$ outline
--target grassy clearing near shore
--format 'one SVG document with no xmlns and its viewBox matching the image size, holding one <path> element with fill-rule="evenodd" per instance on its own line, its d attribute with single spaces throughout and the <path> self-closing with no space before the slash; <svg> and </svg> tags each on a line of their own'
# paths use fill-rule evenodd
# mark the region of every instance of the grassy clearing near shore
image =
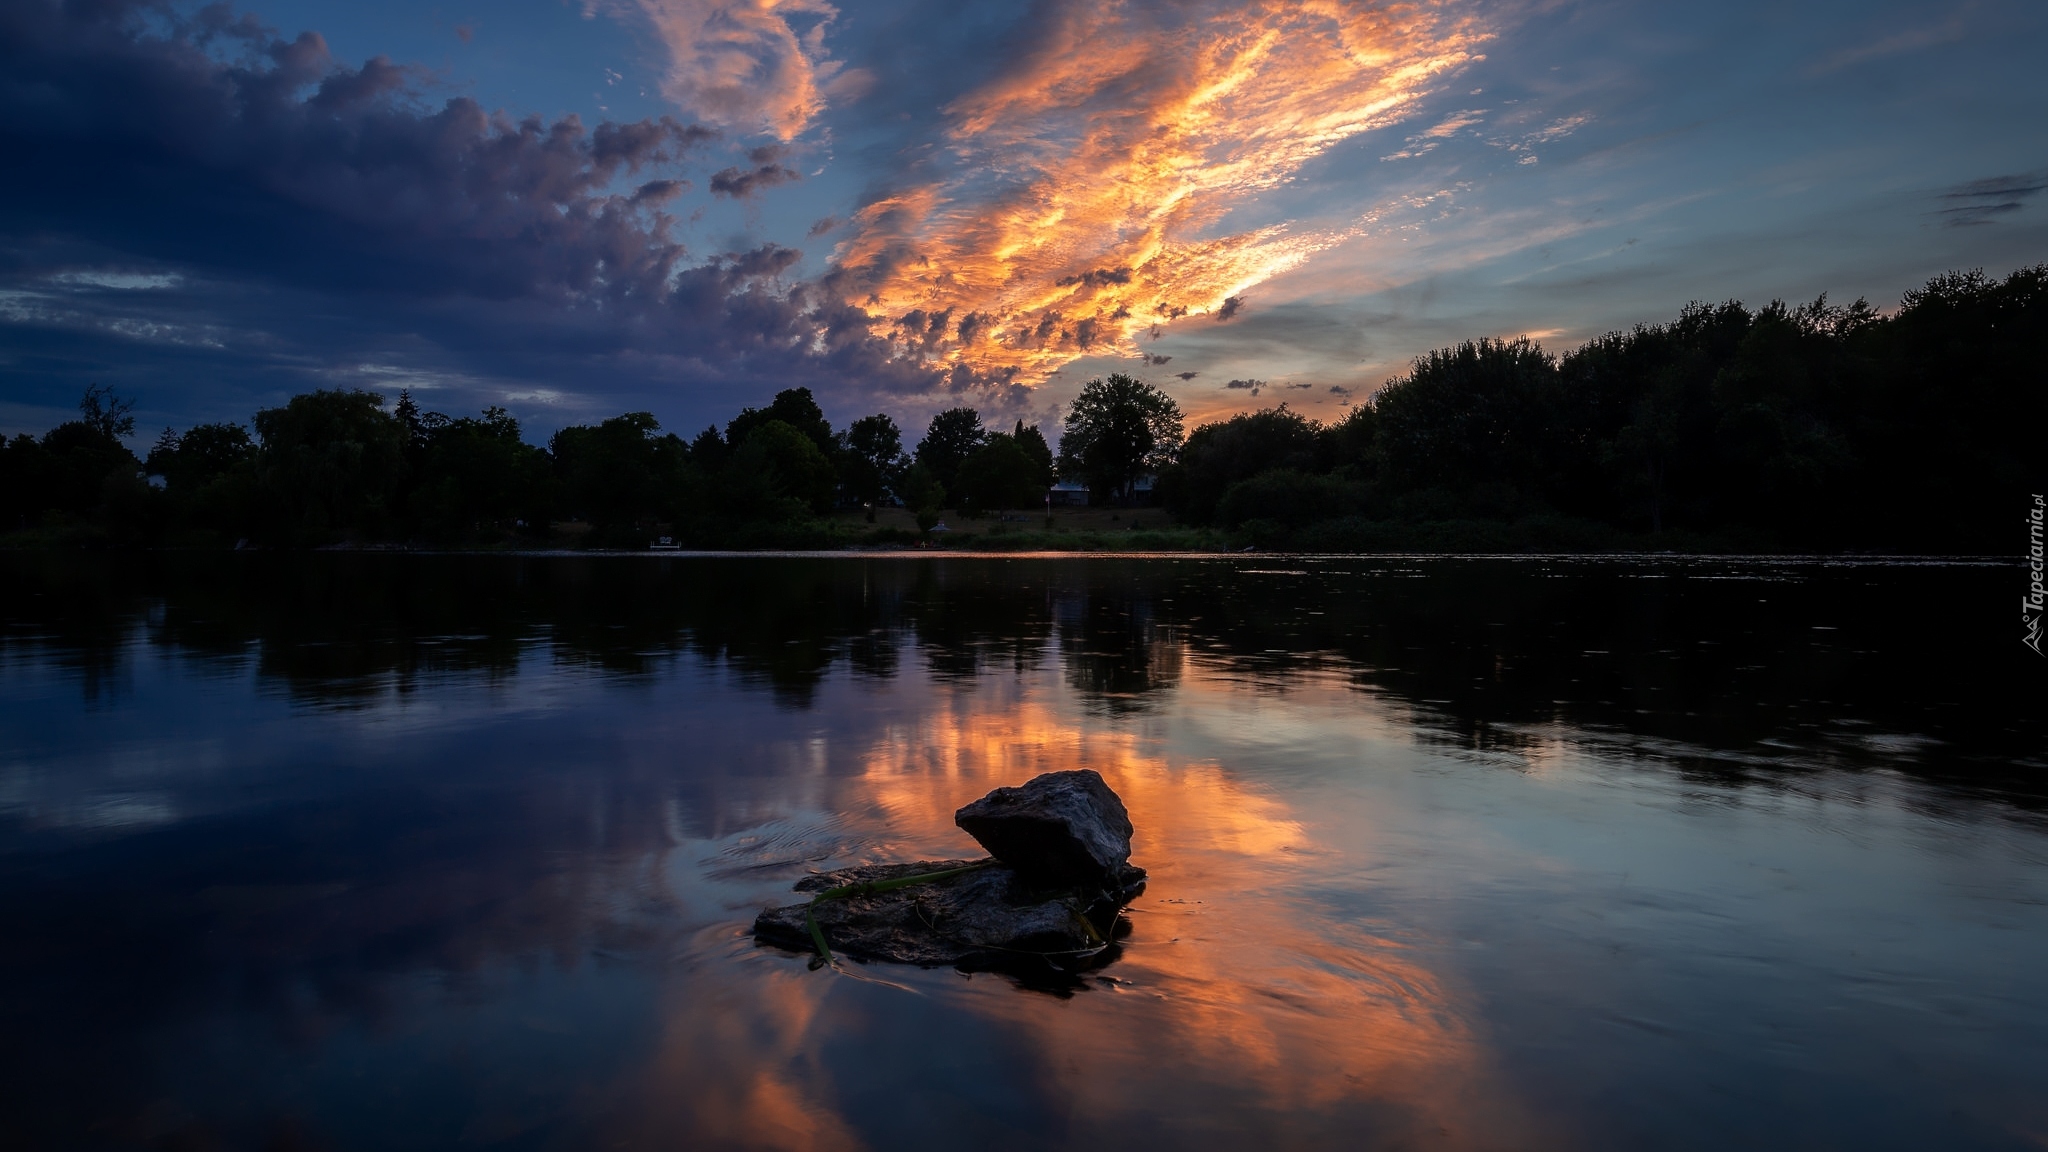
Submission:
<svg viewBox="0 0 2048 1152">
<path fill-rule="evenodd" d="M 1179 525 L 1169 514 L 1157 508 L 1059 508 L 1049 518 L 1043 513 L 967 518 L 953 511 L 942 518 L 946 531 L 935 531 L 926 537 L 920 532 L 910 511 L 898 508 L 877 509 L 875 524 L 869 525 L 861 512 L 839 513 L 828 522 L 847 546 L 923 545 L 942 550 L 1049 551 L 1215 551 L 1228 546 L 1222 532 Z"/>
<path fill-rule="evenodd" d="M 875 524 L 868 525 L 862 513 L 843 513 L 826 522 L 836 543 L 824 547 L 926 547 L 947 551 L 1202 552 L 1255 550 L 1272 552 L 1373 553 L 1544 553 L 1548 554 L 1662 552 L 1694 554 L 1778 552 L 1767 540 L 1739 534 L 1704 535 L 1673 530 L 1653 535 L 1628 533 L 1590 521 L 1554 516 L 1532 516 L 1513 521 L 1478 520 L 1396 521 L 1347 517 L 1292 527 L 1256 520 L 1232 530 L 1185 525 L 1158 508 L 1057 508 L 1050 520 L 1044 515 L 967 519 L 951 513 L 943 520 L 948 530 L 923 537 L 906 509 L 878 510 Z"/>
<path fill-rule="evenodd" d="M 1807 550 L 1774 546 L 1767 538 L 1738 532 L 1708 535 L 1677 531 L 1636 535 L 1591 521 L 1555 516 L 1531 516 L 1512 521 L 1465 519 L 1406 521 L 1343 517 L 1291 527 L 1270 521 L 1249 521 L 1232 530 L 1185 525 L 1158 508 L 1061 508 L 1052 513 L 966 518 L 952 511 L 943 518 L 947 531 L 922 534 L 908 510 L 879 509 L 872 525 L 861 511 L 844 511 L 817 520 L 738 526 L 716 541 L 686 541 L 685 548 L 727 551 L 815 551 L 922 548 L 940 552 L 1041 552 L 1114 553 L 1259 551 L 1320 553 L 1559 554 L 1648 553 L 1713 554 L 1765 554 Z M 326 547 L 347 550 L 515 551 L 552 550 L 635 553 L 649 548 L 654 528 L 593 529 L 581 523 L 558 523 L 547 537 L 511 534 L 460 541 L 339 541 Z M 0 551 L 91 551 L 131 548 L 228 550 L 238 542 L 217 534 L 183 533 L 147 540 L 123 537 L 86 522 L 50 523 L 0 535 Z"/>
</svg>

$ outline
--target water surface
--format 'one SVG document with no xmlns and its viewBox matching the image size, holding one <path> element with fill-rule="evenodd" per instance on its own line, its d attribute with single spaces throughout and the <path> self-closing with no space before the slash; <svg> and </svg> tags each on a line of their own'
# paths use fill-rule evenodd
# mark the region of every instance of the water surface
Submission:
<svg viewBox="0 0 2048 1152">
<path fill-rule="evenodd" d="M 2015 643 L 2012 566 L 1688 560 L 318 557 L 0 558 L 0 1145 L 60 1148 L 1007 1148 L 1163 1146 L 1194 1148 L 2039 1147 L 2048 1142 L 2048 781 L 2040 663 Z M 993 787 L 1076 766 L 1098 769 L 1128 803 L 1151 880 L 1116 959 L 1062 987 L 881 965 L 822 970 L 747 939 L 746 924 L 808 870 L 971 853 L 950 813 Z"/>
</svg>

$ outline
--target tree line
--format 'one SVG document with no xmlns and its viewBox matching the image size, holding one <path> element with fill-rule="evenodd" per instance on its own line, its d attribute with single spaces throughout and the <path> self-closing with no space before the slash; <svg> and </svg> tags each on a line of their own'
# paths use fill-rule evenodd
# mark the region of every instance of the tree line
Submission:
<svg viewBox="0 0 2048 1152">
<path fill-rule="evenodd" d="M 807 388 L 793 388 L 685 441 L 644 411 L 562 429 L 543 447 L 527 443 L 517 420 L 496 406 L 473 418 L 423 410 L 408 392 L 390 406 L 379 393 L 320 389 L 256 413 L 249 425 L 213 423 L 164 432 L 140 460 L 121 441 L 135 432 L 131 403 L 96 385 L 81 400 L 80 415 L 39 437 L 20 435 L 0 446 L 0 530 L 43 530 L 60 538 L 126 543 L 226 543 L 313 546 L 339 541 L 493 542 L 546 537 L 562 521 L 588 526 L 583 542 L 598 546 L 643 546 L 659 533 L 695 546 L 755 546 L 818 542 L 822 517 L 840 510 L 903 502 L 927 531 L 948 507 L 972 516 L 1040 506 L 1061 465 L 1038 427 L 991 429 L 971 406 L 939 412 L 912 450 L 891 416 L 877 413 L 834 429 Z M 1145 439 L 1134 461 L 1117 399 L 1135 384 L 1122 377 L 1090 385 L 1108 398 L 1070 417 L 1066 440 L 1088 451 L 1063 463 L 1069 475 L 1101 474 L 1107 491 L 1163 460 Z"/>
<path fill-rule="evenodd" d="M 585 544 L 633 547 L 663 533 L 694 547 L 753 547 L 828 542 L 824 516 L 900 501 L 928 531 L 946 508 L 972 515 L 1037 508 L 1057 478 L 1081 481 L 1097 503 L 1141 500 L 1140 482 L 1184 523 L 1234 544 L 1325 550 L 1647 547 L 2001 553 L 2015 549 L 2014 507 L 2042 486 L 2048 381 L 2037 359 L 2048 340 L 2048 264 L 1995 279 L 1950 272 L 1909 293 L 1889 317 L 1866 304 L 1689 305 L 1674 321 L 1607 334 L 1558 356 L 1527 340 L 1478 340 L 1430 352 L 1340 420 L 1322 424 L 1282 406 L 1206 424 L 1183 437 L 1181 411 L 1164 392 L 1121 373 L 1087 383 L 1068 410 L 1057 453 L 1035 426 L 992 429 L 968 406 L 937 413 L 913 449 L 889 415 L 865 416 L 835 430 L 807 388 L 793 388 L 685 441 L 644 411 L 562 429 L 540 448 L 502 408 L 457 418 L 355 389 L 311 391 L 251 420 L 165 431 L 141 460 L 121 442 L 135 431 L 129 404 L 100 386 L 87 390 L 77 420 L 0 445 L 0 527 L 86 541 L 310 546 L 344 540 L 471 544 L 545 537 L 562 521 L 588 525 Z"/>
<path fill-rule="evenodd" d="M 1673 321 L 1605 335 L 1555 357 L 1527 339 L 1473 341 L 1431 352 L 1340 421 L 1320 425 L 1284 408 L 1248 413 L 1195 429 L 1159 481 L 1163 500 L 1190 523 L 1220 527 L 1239 540 L 1314 550 L 1651 547 L 2007 554 L 2019 549 L 2019 511 L 2044 482 L 2044 417 L 2048 417 L 2048 264 L 1995 281 L 1978 272 L 1941 275 L 1905 295 L 1897 312 L 1883 316 L 1861 299 L 1847 306 L 1691 304 Z"/>
</svg>

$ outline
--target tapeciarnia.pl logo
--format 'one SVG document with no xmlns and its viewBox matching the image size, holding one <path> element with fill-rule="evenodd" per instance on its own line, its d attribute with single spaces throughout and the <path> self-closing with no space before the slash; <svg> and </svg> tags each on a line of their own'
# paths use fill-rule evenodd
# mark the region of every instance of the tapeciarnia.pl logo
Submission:
<svg viewBox="0 0 2048 1152">
<path fill-rule="evenodd" d="M 2044 512 L 2048 512 L 2043 494 L 2035 494 L 2029 514 L 2029 552 L 2030 584 L 2028 593 L 2023 599 L 2023 643 L 2039 655 L 2044 655 L 2042 647 L 2042 632 L 2044 605 Z"/>
</svg>

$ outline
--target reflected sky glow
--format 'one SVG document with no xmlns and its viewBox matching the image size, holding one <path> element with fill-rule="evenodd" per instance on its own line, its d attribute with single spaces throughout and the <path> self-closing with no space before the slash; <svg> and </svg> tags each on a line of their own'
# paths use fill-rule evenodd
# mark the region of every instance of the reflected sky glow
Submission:
<svg viewBox="0 0 2048 1152">
<path fill-rule="evenodd" d="M 173 559 L 154 572 L 30 558 L 0 570 L 0 915 L 22 928 L 0 940 L 0 1108 L 56 1145 L 93 1126 L 121 1141 L 452 1145 L 839 1149 L 1175 1142 L 1193 1148 L 1732 1146 L 2007 1147 L 2048 1120 L 2032 1081 L 2048 1031 L 2048 835 L 2025 777 L 2039 721 L 2006 709 L 2023 669 L 1968 641 L 2002 569 L 1665 565 L 1655 581 L 1597 563 L 1313 562 L 1283 578 L 1231 561 L 675 561 L 257 557 Z M 828 971 L 750 941 L 745 926 L 808 869 L 972 854 L 951 812 L 993 787 L 1076 766 L 1098 769 L 1129 805 L 1149 882 L 1114 961 L 1049 991 L 1004 976 L 855 965 Z M 1665 654 L 1698 631 L 1733 651 L 1690 668 L 1740 689 L 1752 710 L 1703 720 L 1660 705 Z M 1864 609 L 1903 596 L 1956 605 L 1954 619 L 1907 625 Z M 1585 704 L 1560 705 L 1550 685 L 1589 680 Z M 1745 680 L 1765 654 L 1785 677 Z"/>
<path fill-rule="evenodd" d="M 829 811 L 850 814 L 871 836 L 846 862 L 974 853 L 952 822 L 953 809 L 993 787 L 1068 768 L 1094 767 L 1140 817 L 1134 858 L 1152 870 L 1149 889 L 1131 911 L 1135 931 L 1108 977 L 1067 1001 L 1013 991 L 1005 980 L 857 965 L 835 980 L 807 973 L 796 959 L 769 959 L 714 928 L 692 944 L 693 965 L 718 968 L 744 956 L 738 970 L 705 971 L 716 991 L 696 987 L 664 1009 L 663 1040 L 644 1092 L 652 1118 L 627 1126 L 635 1138 L 734 1141 L 778 1148 L 862 1148 L 857 1126 L 839 1111 L 848 1043 L 872 1061 L 913 1069 L 958 1053 L 904 1053 L 871 1017 L 907 1008 L 958 1014 L 1036 1067 L 1034 1088 L 1073 1131 L 1106 1131 L 1156 1122 L 1161 1100 L 1231 1099 L 1238 1123 L 1313 1134 L 1317 1117 L 1372 1111 L 1407 1134 L 1456 1134 L 1452 1146 L 1480 1146 L 1530 1128 L 1514 1106 L 1487 1098 L 1486 1054 L 1442 975 L 1394 924 L 1305 918 L 1300 890 L 1360 870 L 1358 853 L 1318 844 L 1289 803 L 1212 762 L 1186 759 L 1181 743 L 1087 722 L 1049 669 L 1007 690 L 935 692 L 914 724 L 891 723 L 858 754 L 859 771 L 829 785 Z M 1331 702 L 1323 693 L 1308 707 L 1226 690 L 1204 701 L 1243 716 L 1280 709 L 1284 720 L 1310 720 Z M 747 850 L 776 856 L 792 837 L 742 838 Z M 1348 823 L 1340 833 L 1354 848 L 1372 842 L 1367 828 Z"/>
</svg>

